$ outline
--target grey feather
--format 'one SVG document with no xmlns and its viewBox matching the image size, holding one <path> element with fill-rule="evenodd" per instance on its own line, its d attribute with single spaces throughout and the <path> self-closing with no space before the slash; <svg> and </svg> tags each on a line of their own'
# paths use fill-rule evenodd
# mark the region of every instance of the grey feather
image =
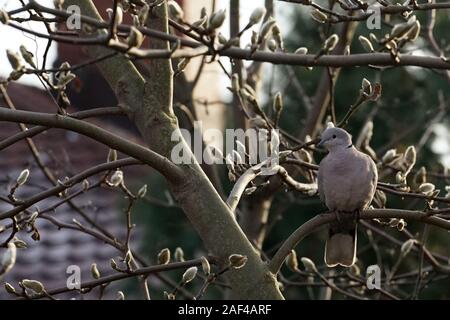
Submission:
<svg viewBox="0 0 450 320">
<path fill-rule="evenodd" d="M 356 256 L 356 222 L 354 213 L 368 207 L 371 202 L 375 192 L 378 177 L 376 165 L 369 156 L 357 150 L 351 143 L 351 137 L 345 130 L 338 128 L 328 128 L 322 134 L 320 144 L 326 147 L 330 153 L 321 161 L 318 174 L 318 189 L 320 197 L 330 211 L 339 212 L 340 219 L 330 225 L 329 237 L 326 245 L 325 262 L 330 266 L 340 265 L 350 266 L 354 263 Z"/>
</svg>

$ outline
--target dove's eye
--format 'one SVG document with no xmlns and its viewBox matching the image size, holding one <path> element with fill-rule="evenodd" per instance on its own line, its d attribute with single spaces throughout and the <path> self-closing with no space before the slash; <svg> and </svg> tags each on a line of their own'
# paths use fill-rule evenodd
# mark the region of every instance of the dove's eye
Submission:
<svg viewBox="0 0 450 320">
<path fill-rule="evenodd" d="M 335 139 L 336 137 L 336 135 L 333 135 L 332 138 Z"/>
</svg>

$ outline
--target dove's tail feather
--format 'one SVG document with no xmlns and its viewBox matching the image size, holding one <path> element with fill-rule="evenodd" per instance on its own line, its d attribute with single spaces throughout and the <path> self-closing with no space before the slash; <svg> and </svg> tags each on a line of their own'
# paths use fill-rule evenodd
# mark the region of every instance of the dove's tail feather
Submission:
<svg viewBox="0 0 450 320">
<path fill-rule="evenodd" d="M 356 259 L 357 236 L 356 227 L 356 223 L 353 228 L 344 231 L 336 232 L 333 227 L 330 227 L 328 241 L 327 239 L 325 250 L 325 262 L 328 267 L 333 267 L 339 265 L 346 267 L 350 267 L 355 263 Z"/>
</svg>

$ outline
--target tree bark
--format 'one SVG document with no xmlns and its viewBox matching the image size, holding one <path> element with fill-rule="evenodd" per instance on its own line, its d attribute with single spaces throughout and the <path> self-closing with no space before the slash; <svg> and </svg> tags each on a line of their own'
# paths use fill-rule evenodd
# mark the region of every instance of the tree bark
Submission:
<svg viewBox="0 0 450 320">
<path fill-rule="evenodd" d="M 279 290 L 275 276 L 268 269 L 267 264 L 263 262 L 237 223 L 232 214 L 200 167 L 193 154 L 189 151 L 190 164 L 178 165 L 184 170 L 181 179 L 167 179 L 174 195 L 211 254 L 217 257 L 220 264 L 224 265 L 228 263 L 228 257 L 232 254 L 243 254 L 249 258 L 244 268 L 227 272 L 233 292 L 232 297 L 239 299 L 284 299 Z M 172 68 L 170 59 L 151 60 L 150 65 L 151 77 L 143 78 L 129 60 L 121 56 L 111 61 L 99 63 L 99 67 L 111 86 L 115 90 L 121 106 L 135 123 L 151 149 L 170 159 L 172 148 L 179 143 L 185 144 L 184 150 L 189 150 L 180 133 L 177 119 L 172 110 L 172 93 L 173 89 Z M 165 4 L 155 9 L 156 17 L 150 17 L 151 28 L 168 33 L 167 5 Z M 63 4 L 67 6 L 74 4 L 80 6 L 82 14 L 101 19 L 91 0 L 68 0 Z M 88 47 L 88 53 L 94 57 L 98 56 L 108 50 L 103 47 Z M 167 42 L 158 41 L 153 42 L 151 47 L 168 48 Z M 181 142 L 171 141 L 172 134 L 181 138 Z"/>
</svg>

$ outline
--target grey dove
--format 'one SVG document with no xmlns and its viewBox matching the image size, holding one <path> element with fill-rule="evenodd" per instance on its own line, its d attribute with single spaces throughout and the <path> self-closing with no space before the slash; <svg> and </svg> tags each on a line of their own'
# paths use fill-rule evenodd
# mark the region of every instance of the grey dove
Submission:
<svg viewBox="0 0 450 320">
<path fill-rule="evenodd" d="M 369 206 L 375 193 L 378 176 L 376 165 L 369 156 L 357 150 L 352 144 L 351 135 L 343 129 L 335 127 L 328 127 L 321 135 L 320 142 L 316 145 L 325 147 L 329 152 L 320 163 L 318 174 L 318 189 L 320 197 L 330 211 L 336 212 L 337 220 L 330 224 L 328 237 L 325 248 L 325 263 L 331 267 L 338 265 L 349 267 L 355 263 L 357 242 L 357 215 L 359 211 Z"/>
</svg>

